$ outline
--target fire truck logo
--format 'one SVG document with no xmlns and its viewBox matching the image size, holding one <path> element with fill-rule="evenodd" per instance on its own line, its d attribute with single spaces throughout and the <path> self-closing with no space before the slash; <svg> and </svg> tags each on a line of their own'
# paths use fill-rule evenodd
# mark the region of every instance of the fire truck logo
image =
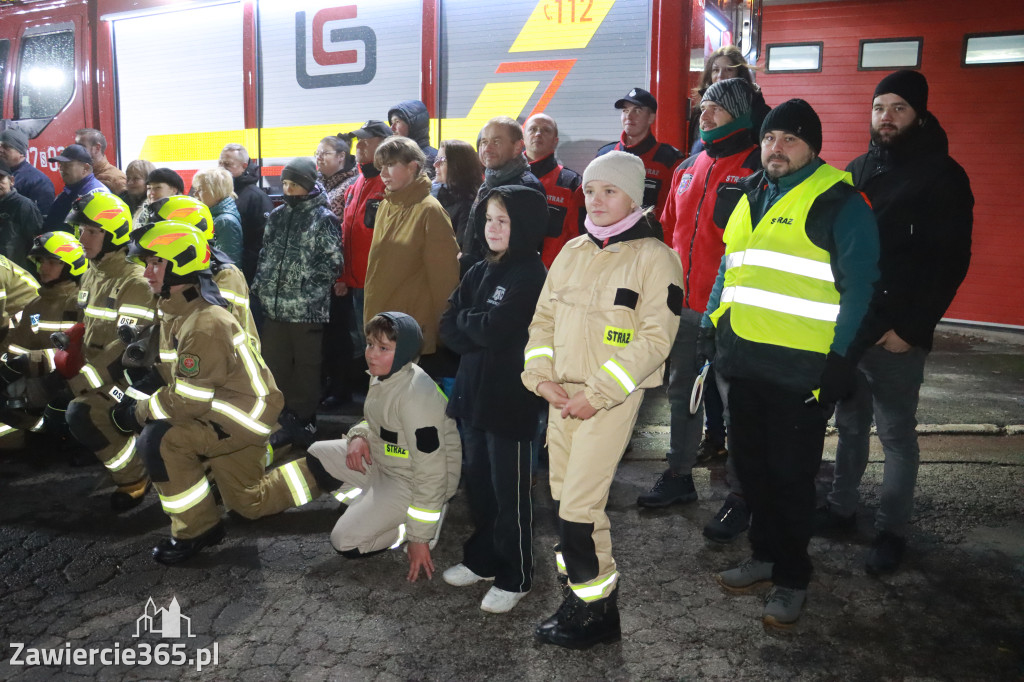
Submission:
<svg viewBox="0 0 1024 682">
<path fill-rule="evenodd" d="M 354 19 L 358 16 L 356 4 L 322 9 L 313 15 L 311 30 L 307 31 L 306 12 L 297 12 L 295 28 L 296 46 L 296 80 L 303 89 L 310 89 L 365 84 L 371 82 L 376 75 L 377 55 L 377 40 L 375 32 L 368 26 L 338 26 L 334 22 L 328 28 L 327 23 Z M 348 65 L 358 65 L 360 49 L 337 49 L 341 44 L 362 43 L 363 67 L 357 71 L 340 69 L 335 73 L 310 74 L 307 64 L 307 33 L 311 34 L 313 63 L 318 67 L 344 67 Z"/>
</svg>

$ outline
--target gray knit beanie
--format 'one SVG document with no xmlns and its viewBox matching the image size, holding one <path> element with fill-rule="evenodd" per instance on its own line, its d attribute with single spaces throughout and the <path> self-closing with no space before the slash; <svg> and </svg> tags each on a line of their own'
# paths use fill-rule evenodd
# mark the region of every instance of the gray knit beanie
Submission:
<svg viewBox="0 0 1024 682">
<path fill-rule="evenodd" d="M 709 86 L 702 98 L 702 102 L 709 101 L 716 103 L 723 108 L 735 119 L 739 119 L 751 110 L 751 104 L 754 94 L 753 86 L 744 78 L 732 78 L 719 81 Z"/>
<path fill-rule="evenodd" d="M 642 160 L 636 155 L 621 151 L 611 151 L 594 159 L 586 168 L 583 175 L 583 188 L 592 180 L 600 180 L 615 185 L 627 194 L 637 206 L 643 206 L 646 173 Z"/>
<path fill-rule="evenodd" d="M 282 172 L 282 180 L 288 180 L 302 187 L 308 192 L 312 190 L 316 184 L 317 176 L 316 166 L 313 160 L 307 157 L 300 157 L 293 160 L 286 165 Z"/>
</svg>

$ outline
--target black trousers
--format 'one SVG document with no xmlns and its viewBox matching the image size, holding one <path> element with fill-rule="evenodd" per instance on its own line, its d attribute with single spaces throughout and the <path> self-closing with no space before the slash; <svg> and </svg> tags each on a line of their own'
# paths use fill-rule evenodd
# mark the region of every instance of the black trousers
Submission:
<svg viewBox="0 0 1024 682">
<path fill-rule="evenodd" d="M 730 448 L 752 517 L 749 538 L 755 560 L 774 562 L 772 580 L 778 586 L 805 590 L 812 574 L 812 566 L 807 550 L 812 533 L 815 504 L 815 478 L 820 466 L 826 423 L 831 411 L 815 402 L 804 403 L 807 393 L 798 393 L 767 382 L 730 378 L 727 398 L 731 417 L 729 434 Z"/>
<path fill-rule="evenodd" d="M 346 399 L 352 391 L 354 384 L 358 384 L 355 378 L 357 364 L 353 359 L 355 355 L 350 328 L 353 323 L 353 306 L 350 292 L 344 296 L 337 296 L 332 293 L 330 300 L 330 321 L 324 328 L 322 358 L 322 371 L 325 382 L 323 389 L 324 396 L 334 396 Z"/>
<path fill-rule="evenodd" d="M 463 469 L 474 532 L 464 544 L 463 564 L 478 575 L 495 578 L 495 587 L 511 592 L 524 592 L 531 589 L 533 573 L 531 478 L 532 474 L 532 456 L 530 440 L 516 441 L 463 424 L 464 464 Z"/>
</svg>

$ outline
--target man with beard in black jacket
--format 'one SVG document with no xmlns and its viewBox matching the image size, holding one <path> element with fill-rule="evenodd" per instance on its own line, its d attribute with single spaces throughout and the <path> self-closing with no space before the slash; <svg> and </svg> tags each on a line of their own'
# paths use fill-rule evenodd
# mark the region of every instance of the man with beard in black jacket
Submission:
<svg viewBox="0 0 1024 682">
<path fill-rule="evenodd" d="M 240 214 L 243 236 L 243 251 L 242 262 L 238 264 L 241 268 L 247 281 L 251 286 L 262 246 L 267 217 L 274 207 L 270 197 L 259 188 L 260 169 L 255 160 L 251 160 L 245 147 L 236 143 L 229 143 L 222 149 L 218 165 L 232 174 L 237 207 Z"/>
<path fill-rule="evenodd" d="M 916 433 L 916 412 L 926 357 L 932 346 L 934 328 L 948 308 L 969 268 L 974 200 L 965 170 L 948 155 L 948 137 L 934 116 L 927 109 L 928 83 L 922 73 L 902 69 L 883 78 L 873 94 L 870 150 L 847 166 L 857 188 L 869 198 L 879 226 L 881 276 L 874 299 L 857 338 L 866 349 L 860 361 L 856 393 L 836 405 L 836 420 L 839 432 L 834 480 L 827 507 L 818 510 L 818 533 L 852 532 L 856 527 L 858 488 L 868 460 L 869 430 L 873 416 L 885 456 L 880 504 L 874 520 L 878 532 L 865 566 L 869 574 L 893 572 L 902 560 L 906 543 L 906 527 L 910 519 L 919 461 L 919 450 Z"/>
</svg>

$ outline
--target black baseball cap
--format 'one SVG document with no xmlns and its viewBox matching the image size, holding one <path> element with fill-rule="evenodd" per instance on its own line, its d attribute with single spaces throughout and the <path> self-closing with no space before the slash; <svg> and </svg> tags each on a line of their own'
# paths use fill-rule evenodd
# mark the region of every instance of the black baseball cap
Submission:
<svg viewBox="0 0 1024 682">
<path fill-rule="evenodd" d="M 92 159 L 90 154 L 83 146 L 76 144 L 71 144 L 64 148 L 60 155 L 48 158 L 49 163 L 74 161 L 92 164 Z"/>
<path fill-rule="evenodd" d="M 631 103 L 640 106 L 648 107 L 655 112 L 657 111 L 657 102 L 653 95 L 646 90 L 639 88 L 633 88 L 622 98 L 616 101 L 614 106 L 618 109 L 622 109 L 626 103 Z"/>
<path fill-rule="evenodd" d="M 347 138 L 355 137 L 359 139 L 366 139 L 378 137 L 384 138 L 389 137 L 394 134 L 389 125 L 382 121 L 378 120 L 369 120 L 360 128 L 345 134 L 341 136 Z"/>
</svg>

